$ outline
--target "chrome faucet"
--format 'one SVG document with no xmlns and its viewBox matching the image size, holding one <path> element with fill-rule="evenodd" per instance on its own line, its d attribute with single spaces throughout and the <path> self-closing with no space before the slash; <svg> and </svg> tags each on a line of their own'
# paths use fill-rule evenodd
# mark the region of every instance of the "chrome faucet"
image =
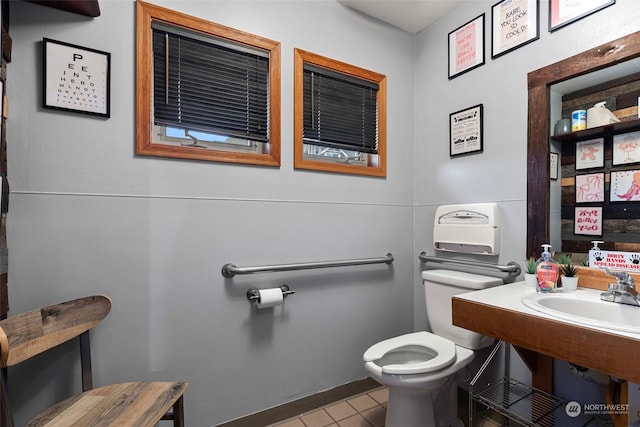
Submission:
<svg viewBox="0 0 640 427">
<path fill-rule="evenodd" d="M 626 272 L 612 272 L 605 268 L 602 269 L 609 275 L 616 277 L 616 283 L 612 283 L 608 285 L 608 291 L 601 293 L 601 300 L 618 303 L 636 306 L 640 306 L 640 297 L 635 287 L 635 282 L 632 276 Z"/>
</svg>

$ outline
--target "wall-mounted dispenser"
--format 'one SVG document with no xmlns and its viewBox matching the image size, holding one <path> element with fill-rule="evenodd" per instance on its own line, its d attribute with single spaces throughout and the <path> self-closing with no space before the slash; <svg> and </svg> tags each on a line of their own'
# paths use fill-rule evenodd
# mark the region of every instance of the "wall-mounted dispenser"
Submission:
<svg viewBox="0 0 640 427">
<path fill-rule="evenodd" d="M 496 203 L 478 203 L 474 204 L 460 204 L 439 206 L 436 211 L 433 234 L 434 248 L 438 250 L 452 251 L 472 254 L 497 255 L 500 251 L 500 233 L 498 207 Z"/>
</svg>

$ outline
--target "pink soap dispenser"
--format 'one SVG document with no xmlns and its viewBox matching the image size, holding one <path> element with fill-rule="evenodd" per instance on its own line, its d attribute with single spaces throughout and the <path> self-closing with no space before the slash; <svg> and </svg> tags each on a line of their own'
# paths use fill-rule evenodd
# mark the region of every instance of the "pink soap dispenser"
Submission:
<svg viewBox="0 0 640 427">
<path fill-rule="evenodd" d="M 538 259 L 536 267 L 537 283 L 536 290 L 539 292 L 548 293 L 556 291 L 558 279 L 560 272 L 560 265 L 552 258 L 550 250 L 551 245 L 547 244 L 542 244 L 543 250 L 541 257 Z"/>
</svg>

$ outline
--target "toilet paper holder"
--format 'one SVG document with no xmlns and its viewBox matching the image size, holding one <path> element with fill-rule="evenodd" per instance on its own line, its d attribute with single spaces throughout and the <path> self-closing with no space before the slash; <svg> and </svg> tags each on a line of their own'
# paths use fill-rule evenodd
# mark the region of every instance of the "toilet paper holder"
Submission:
<svg viewBox="0 0 640 427">
<path fill-rule="evenodd" d="M 247 299 L 253 304 L 260 302 L 260 294 L 258 288 L 250 288 L 247 292 Z M 289 286 L 284 284 L 279 287 L 281 289 L 283 296 L 284 300 L 287 296 L 295 293 L 295 291 L 291 290 Z"/>
</svg>

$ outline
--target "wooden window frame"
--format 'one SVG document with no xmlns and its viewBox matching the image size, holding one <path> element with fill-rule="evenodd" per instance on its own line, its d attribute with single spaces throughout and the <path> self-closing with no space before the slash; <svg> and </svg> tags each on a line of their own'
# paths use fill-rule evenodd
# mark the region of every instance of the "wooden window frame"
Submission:
<svg viewBox="0 0 640 427">
<path fill-rule="evenodd" d="M 386 76 L 381 74 L 295 48 L 294 54 L 294 168 L 331 172 L 382 177 L 386 177 Z M 304 99 L 303 86 L 304 64 L 310 64 L 340 73 L 376 83 L 379 87 L 377 96 L 378 110 L 378 164 L 365 166 L 361 165 L 318 161 L 304 158 L 303 151 L 303 112 Z"/>
<path fill-rule="evenodd" d="M 136 154 L 140 155 L 257 165 L 280 167 L 281 124 L 281 77 L 280 73 L 281 53 L 281 43 L 158 6 L 140 1 L 136 1 L 136 49 Z M 152 133 L 153 125 L 152 99 L 153 95 L 153 37 L 152 24 L 153 20 L 183 28 L 217 38 L 221 38 L 237 44 L 245 45 L 269 51 L 269 149 L 267 153 L 248 153 L 170 145 L 153 141 Z"/>
</svg>

